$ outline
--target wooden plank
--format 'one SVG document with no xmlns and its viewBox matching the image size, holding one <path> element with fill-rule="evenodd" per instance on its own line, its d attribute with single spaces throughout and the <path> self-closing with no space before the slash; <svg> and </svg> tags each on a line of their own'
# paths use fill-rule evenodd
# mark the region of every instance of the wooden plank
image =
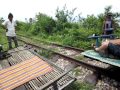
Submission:
<svg viewBox="0 0 120 90">
<path fill-rule="evenodd" d="M 120 59 L 113 59 L 105 57 L 100 56 L 100 54 L 99 53 L 94 51 L 95 50 L 88 50 L 86 51 L 81 53 L 82 55 L 83 53 L 83 55 L 96 60 L 109 64 L 115 66 L 120 67 Z"/>
</svg>

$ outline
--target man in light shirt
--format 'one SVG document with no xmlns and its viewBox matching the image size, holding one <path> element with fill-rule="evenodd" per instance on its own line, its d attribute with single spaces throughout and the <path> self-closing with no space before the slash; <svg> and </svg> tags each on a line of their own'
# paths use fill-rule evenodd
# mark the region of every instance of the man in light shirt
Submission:
<svg viewBox="0 0 120 90">
<path fill-rule="evenodd" d="M 8 18 L 9 20 L 5 22 L 6 35 L 8 40 L 9 45 L 9 49 L 12 49 L 12 39 L 14 41 L 15 45 L 15 47 L 18 47 L 18 44 L 16 36 L 15 29 L 16 24 L 13 20 L 13 14 L 11 13 L 9 13 Z"/>
</svg>

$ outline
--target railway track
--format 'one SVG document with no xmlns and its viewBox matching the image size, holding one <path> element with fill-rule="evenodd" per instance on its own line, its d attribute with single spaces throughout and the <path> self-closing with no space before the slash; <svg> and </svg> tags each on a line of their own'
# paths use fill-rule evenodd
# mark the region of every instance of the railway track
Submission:
<svg viewBox="0 0 120 90">
<path fill-rule="evenodd" d="M 69 46 L 62 46 L 62 45 L 58 45 L 58 44 L 52 43 L 48 45 L 45 45 L 43 43 L 42 44 L 35 44 L 32 42 L 32 40 L 30 41 L 27 40 L 27 42 L 25 41 L 25 38 L 24 38 L 24 41 L 23 38 L 22 39 L 19 38 L 20 41 L 24 42 L 24 43 L 26 43 L 27 45 L 29 45 L 30 48 L 31 46 L 36 48 L 34 48 L 36 50 L 36 49 L 40 49 L 40 48 L 51 52 L 53 52 L 54 56 L 51 60 L 53 60 L 54 61 L 54 59 L 53 58 L 58 56 L 59 58 L 62 57 L 62 59 L 60 59 L 56 62 L 60 64 L 59 62 L 63 62 L 64 61 L 65 62 L 65 61 L 68 61 L 69 62 L 69 61 L 77 65 L 79 65 L 81 69 L 82 68 L 83 69 L 83 67 L 86 68 L 84 70 L 87 72 L 89 72 L 90 75 L 92 73 L 97 71 L 97 74 L 100 74 L 100 75 L 106 75 L 106 76 L 110 76 L 110 77 L 113 78 L 117 79 L 117 78 L 115 78 L 114 74 L 113 77 L 111 77 L 112 75 L 107 75 L 113 72 L 110 71 L 107 69 L 108 68 L 110 67 L 110 65 L 104 63 L 98 62 L 96 60 L 92 60 L 92 59 L 86 58 L 86 59 L 84 59 L 84 61 L 83 60 L 78 60 L 75 58 L 77 56 L 79 57 L 80 54 L 83 50 L 80 49 L 74 48 L 73 47 L 69 47 Z M 78 78 L 83 78 L 84 76 L 83 77 L 78 77 Z M 69 53 L 69 52 L 74 52 L 74 53 Z M 92 70 L 92 72 L 88 70 Z M 83 59 L 83 58 L 80 57 L 81 59 Z M 99 86 L 101 85 L 98 84 Z M 37 52 L 39 52 L 39 50 Z M 94 61 L 95 63 L 93 63 Z M 81 67 L 82 65 L 83 67 Z M 86 77 L 87 75 L 85 75 Z M 63 57 L 65 57 L 63 58 Z M 64 52 L 65 51 L 65 52 Z M 69 53 L 69 54 L 68 54 Z M 71 64 L 72 65 L 72 64 Z M 64 68 L 63 68 L 64 69 Z M 86 69 L 86 70 L 85 70 Z M 85 74 L 85 73 L 84 73 Z M 82 75 L 81 75 L 82 76 Z M 104 77 L 105 78 L 105 77 Z M 83 79 L 82 79 L 83 80 Z M 114 81 L 114 80 L 113 80 Z M 119 80 L 118 80 L 119 81 Z M 99 83 L 99 82 L 98 82 Z M 97 87 L 98 87 L 98 86 Z"/>
<path fill-rule="evenodd" d="M 28 39 L 24 37 L 20 37 L 22 38 L 18 38 L 19 40 L 27 44 L 37 48 L 37 49 L 41 48 L 48 51 L 53 52 L 55 54 L 57 54 L 63 57 L 68 58 L 71 62 L 74 61 L 74 63 L 78 64 L 79 66 L 79 64 L 91 66 L 89 68 L 91 67 L 91 69 L 94 69 L 95 65 L 97 69 L 98 68 L 106 68 L 110 66 L 107 64 L 102 63 L 98 61 L 92 59 L 86 58 L 83 60 L 82 61 L 83 57 L 80 53 L 84 51 L 83 49 L 76 48 L 68 46 L 63 46 L 58 44 L 52 43 L 51 43 L 47 45 L 42 43 L 43 44 L 39 43 L 33 44 L 35 43 L 31 40 L 33 39 Z M 92 66 L 93 64 L 93 68 Z"/>
</svg>

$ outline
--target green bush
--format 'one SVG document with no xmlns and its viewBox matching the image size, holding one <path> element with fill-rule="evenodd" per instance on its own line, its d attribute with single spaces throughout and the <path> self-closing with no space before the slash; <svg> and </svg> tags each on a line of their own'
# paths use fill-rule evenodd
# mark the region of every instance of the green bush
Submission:
<svg viewBox="0 0 120 90">
<path fill-rule="evenodd" d="M 56 13 L 56 18 L 55 20 L 52 18 L 44 14 L 40 13 L 37 15 L 35 21 L 32 23 L 28 22 L 28 23 L 23 22 L 19 22 L 18 27 L 18 33 L 20 33 L 24 35 L 30 35 L 30 36 L 38 38 L 42 40 L 54 42 L 60 43 L 65 45 L 69 45 L 72 46 L 86 49 L 90 49 L 92 43 L 95 43 L 95 40 L 89 39 L 88 40 L 88 36 L 95 34 L 100 35 L 101 35 L 103 30 L 102 31 L 102 26 L 104 19 L 104 15 L 105 17 L 106 13 L 111 12 L 111 7 L 107 7 L 105 8 L 105 12 L 100 14 L 97 16 L 93 15 L 89 15 L 85 18 L 80 17 L 80 13 L 78 16 L 74 16 L 74 13 L 76 9 L 75 7 L 72 11 L 67 10 L 66 5 L 65 5 L 61 11 L 59 8 L 57 8 Z M 118 24 L 117 19 L 120 15 L 119 13 L 112 13 L 113 15 L 113 19 L 118 26 Z M 115 34 L 119 36 L 120 38 L 120 28 L 117 26 L 116 29 Z M 77 21 L 75 17 L 79 17 L 77 19 Z"/>
<path fill-rule="evenodd" d="M 94 86 L 91 85 L 86 83 L 81 83 L 76 81 L 76 82 L 73 83 L 65 88 L 64 90 L 93 90 Z"/>
<path fill-rule="evenodd" d="M 34 30 L 35 34 L 38 33 L 42 32 L 51 33 L 53 29 L 53 27 L 57 26 L 56 25 L 54 20 L 50 17 L 44 14 L 40 13 L 37 15 L 36 16 L 36 20 L 37 18 L 35 25 L 35 29 Z"/>
</svg>

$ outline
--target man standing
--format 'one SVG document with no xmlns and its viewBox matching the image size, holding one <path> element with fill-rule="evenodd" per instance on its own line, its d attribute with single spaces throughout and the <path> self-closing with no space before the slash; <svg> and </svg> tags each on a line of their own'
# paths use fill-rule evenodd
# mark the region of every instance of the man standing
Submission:
<svg viewBox="0 0 120 90">
<path fill-rule="evenodd" d="M 15 47 L 18 47 L 18 44 L 16 36 L 15 29 L 16 24 L 13 20 L 13 14 L 11 13 L 9 13 L 8 17 L 8 21 L 5 22 L 6 35 L 8 40 L 9 45 L 9 49 L 12 49 L 12 39 L 14 41 L 15 45 Z"/>
<path fill-rule="evenodd" d="M 114 23 L 112 19 L 112 14 L 110 13 L 109 12 L 106 16 L 105 20 L 103 24 L 103 31 L 104 35 L 106 35 L 113 34 L 114 30 Z"/>
</svg>

